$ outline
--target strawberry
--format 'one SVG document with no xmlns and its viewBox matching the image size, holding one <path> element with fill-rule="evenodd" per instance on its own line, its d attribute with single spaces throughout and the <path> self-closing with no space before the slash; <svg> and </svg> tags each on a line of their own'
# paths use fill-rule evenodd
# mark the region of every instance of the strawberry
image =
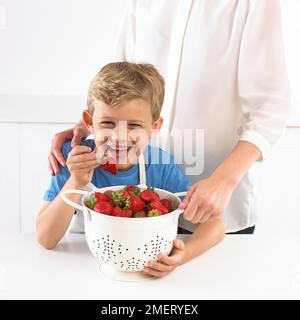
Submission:
<svg viewBox="0 0 300 320">
<path fill-rule="evenodd" d="M 85 204 L 88 208 L 93 209 L 97 202 L 97 199 L 93 193 L 85 202 Z"/>
<path fill-rule="evenodd" d="M 118 168 L 116 159 L 115 159 L 111 157 L 106 156 L 108 155 L 103 155 L 100 160 L 101 164 L 100 167 L 104 170 L 109 172 L 113 174 L 117 174 L 118 172 Z"/>
<path fill-rule="evenodd" d="M 143 218 L 147 217 L 147 215 L 145 211 L 143 210 L 140 211 L 136 212 L 133 214 L 134 219 L 135 218 Z"/>
<path fill-rule="evenodd" d="M 107 190 L 103 193 L 106 195 L 110 198 L 111 198 L 111 195 L 113 191 L 111 190 Z"/>
<path fill-rule="evenodd" d="M 152 209 L 157 209 L 161 214 L 165 214 L 168 213 L 168 209 L 159 201 L 157 200 L 152 201 L 149 205 L 149 208 Z"/>
<path fill-rule="evenodd" d="M 122 205 L 124 205 L 125 201 L 130 198 L 130 196 L 128 192 L 124 190 L 122 191 L 113 191 L 111 194 L 111 198 L 113 202 L 113 203 L 116 207 Z"/>
<path fill-rule="evenodd" d="M 93 210 L 99 213 L 110 215 L 112 213 L 113 209 L 113 204 L 109 202 L 99 202 L 95 205 Z"/>
<path fill-rule="evenodd" d="M 155 209 L 151 209 L 148 213 L 148 217 L 160 216 L 161 214 L 159 210 Z"/>
<path fill-rule="evenodd" d="M 165 208 L 168 209 L 168 212 L 172 212 L 173 210 L 171 201 L 168 199 L 163 199 L 160 201 Z"/>
<path fill-rule="evenodd" d="M 116 206 L 118 207 L 114 207 L 112 211 L 112 215 L 117 216 L 121 213 L 122 209 L 123 208 Z"/>
<path fill-rule="evenodd" d="M 136 212 L 142 210 L 144 208 L 145 204 L 138 195 L 131 194 L 129 198 L 126 199 L 124 209 L 130 209 L 134 212 Z"/>
<path fill-rule="evenodd" d="M 132 185 L 127 185 L 124 190 L 125 190 L 130 193 L 132 193 L 136 195 L 139 195 L 140 193 L 140 188 L 136 186 Z"/>
<path fill-rule="evenodd" d="M 122 211 L 115 216 L 119 217 L 123 217 L 130 218 L 134 215 L 133 214 L 132 210 L 128 209 L 124 210 L 120 210 Z"/>
<path fill-rule="evenodd" d="M 96 197 L 98 202 L 106 202 L 110 201 L 110 197 L 107 195 L 100 192 L 95 192 L 95 197 Z"/>
<path fill-rule="evenodd" d="M 156 200 L 156 197 L 154 193 L 151 189 L 147 189 L 143 191 L 142 191 L 140 195 L 141 199 L 146 202 L 150 202 Z"/>
</svg>

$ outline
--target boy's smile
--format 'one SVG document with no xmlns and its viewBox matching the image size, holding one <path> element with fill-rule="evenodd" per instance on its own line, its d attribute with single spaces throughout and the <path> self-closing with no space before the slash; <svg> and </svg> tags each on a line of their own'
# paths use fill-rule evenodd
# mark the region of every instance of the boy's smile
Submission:
<svg viewBox="0 0 300 320">
<path fill-rule="evenodd" d="M 153 130 L 160 130 L 162 123 L 162 118 L 158 118 L 155 122 L 152 118 L 150 104 L 141 98 L 124 101 L 118 106 L 110 106 L 99 100 L 94 100 L 94 110 L 92 116 L 86 110 L 83 114 L 84 121 L 90 131 L 93 132 L 98 155 L 106 155 L 116 160 L 119 170 L 128 170 L 133 164 L 137 162 L 139 156 L 143 151 L 152 137 Z"/>
</svg>

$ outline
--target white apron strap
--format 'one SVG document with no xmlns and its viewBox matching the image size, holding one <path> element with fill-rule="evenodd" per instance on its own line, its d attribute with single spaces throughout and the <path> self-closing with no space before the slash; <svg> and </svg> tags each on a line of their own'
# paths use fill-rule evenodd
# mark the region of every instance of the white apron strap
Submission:
<svg viewBox="0 0 300 320">
<path fill-rule="evenodd" d="M 171 44 L 170 51 L 169 49 L 170 54 L 166 73 L 166 94 L 163 105 L 162 110 L 162 116 L 164 120 L 164 124 L 160 133 L 161 137 L 168 137 L 170 132 L 174 114 L 174 107 L 176 96 L 178 82 L 178 78 L 180 70 L 182 58 L 182 52 L 184 39 L 186 30 L 191 12 L 194 0 L 183 0 L 179 2 L 179 6 L 177 9 L 177 13 L 175 18 L 174 29 L 172 32 Z M 162 146 L 165 148 L 167 146 Z"/>
<path fill-rule="evenodd" d="M 141 187 L 145 187 L 147 186 L 146 175 L 145 161 L 143 153 L 141 153 L 139 157 L 139 175 L 140 185 Z"/>
</svg>

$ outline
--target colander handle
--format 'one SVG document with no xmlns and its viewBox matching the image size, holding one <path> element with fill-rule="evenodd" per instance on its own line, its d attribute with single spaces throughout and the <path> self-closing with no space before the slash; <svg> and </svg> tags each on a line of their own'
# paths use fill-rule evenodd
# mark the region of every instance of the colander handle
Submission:
<svg viewBox="0 0 300 320">
<path fill-rule="evenodd" d="M 69 205 L 74 208 L 79 210 L 84 211 L 84 210 L 83 206 L 79 205 L 79 204 L 74 202 L 67 198 L 66 194 L 77 194 L 86 195 L 90 192 L 82 190 L 70 189 L 71 190 L 62 191 L 61 194 L 61 198 Z"/>
<path fill-rule="evenodd" d="M 187 193 L 187 191 L 183 192 L 181 192 L 175 193 L 175 195 L 180 197 L 181 196 L 185 196 Z"/>
</svg>

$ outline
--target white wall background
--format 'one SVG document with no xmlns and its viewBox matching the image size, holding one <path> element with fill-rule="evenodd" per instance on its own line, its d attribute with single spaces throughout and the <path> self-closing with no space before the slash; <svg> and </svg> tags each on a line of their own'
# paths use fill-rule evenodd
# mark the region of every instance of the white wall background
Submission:
<svg viewBox="0 0 300 320">
<path fill-rule="evenodd" d="M 79 119 L 88 85 L 96 70 L 109 62 L 121 18 L 125 8 L 127 0 L 0 0 L 0 137 L 2 137 L 0 164 L 0 189 L 2 208 L 0 212 L 0 232 L 7 230 L 30 232 L 34 231 L 34 217 L 41 203 L 41 197 L 49 182 L 49 175 L 47 169 L 47 157 L 50 146 L 50 140 L 54 133 L 68 127 L 74 122 Z M 256 232 L 266 233 L 271 232 L 299 232 L 300 216 L 298 200 L 299 199 L 300 157 L 300 123 L 300 44 L 298 40 L 300 32 L 300 0 L 282 0 L 287 62 L 293 97 L 293 112 L 289 123 L 291 127 L 274 152 L 273 157 L 261 166 L 259 174 L 259 182 L 261 206 L 261 220 Z M 33 149 L 33 141 L 41 147 Z"/>
</svg>

